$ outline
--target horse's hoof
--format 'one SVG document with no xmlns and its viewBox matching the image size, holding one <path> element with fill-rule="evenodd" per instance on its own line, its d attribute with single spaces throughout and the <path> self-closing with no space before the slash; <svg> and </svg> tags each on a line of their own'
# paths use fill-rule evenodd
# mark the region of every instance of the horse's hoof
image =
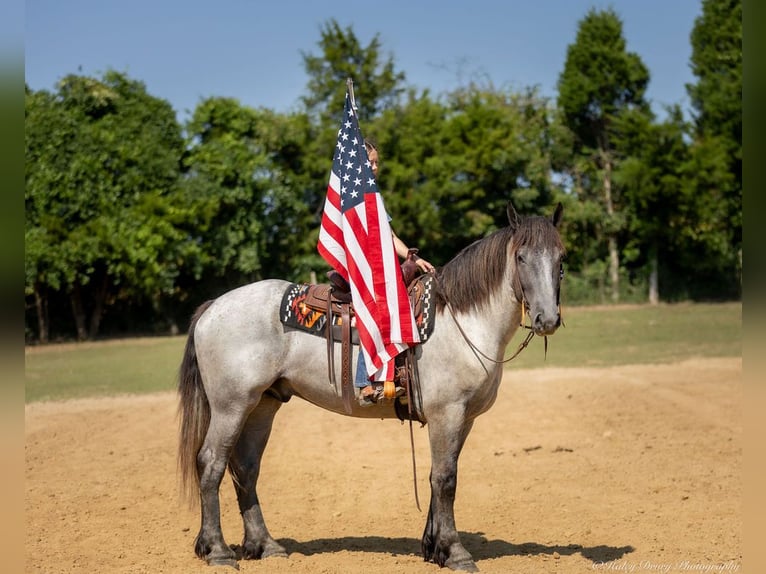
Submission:
<svg viewBox="0 0 766 574">
<path fill-rule="evenodd" d="M 460 560 L 452 562 L 448 560 L 445 564 L 449 569 L 457 571 L 474 572 L 480 571 L 473 560 Z"/>
<path fill-rule="evenodd" d="M 240 569 L 238 561 L 236 559 L 227 557 L 209 557 L 207 560 L 207 564 L 210 566 L 229 566 L 237 570 Z"/>
<path fill-rule="evenodd" d="M 288 554 L 285 548 L 275 542 L 268 543 L 264 546 L 260 559 L 271 558 L 287 558 Z"/>
<path fill-rule="evenodd" d="M 283 548 L 282 550 L 264 551 L 261 558 L 263 559 L 268 558 L 288 558 L 288 554 Z"/>
<path fill-rule="evenodd" d="M 273 541 L 262 544 L 264 545 L 249 542 L 238 548 L 238 557 L 241 558 L 251 560 L 263 559 L 272 557 L 283 558 L 287 558 L 288 554 L 285 548 Z"/>
</svg>

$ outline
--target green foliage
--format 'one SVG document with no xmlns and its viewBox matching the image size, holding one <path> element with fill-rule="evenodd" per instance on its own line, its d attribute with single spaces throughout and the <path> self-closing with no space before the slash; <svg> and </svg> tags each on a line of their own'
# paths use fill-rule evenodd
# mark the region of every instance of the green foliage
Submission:
<svg viewBox="0 0 766 574">
<path fill-rule="evenodd" d="M 443 264 L 467 244 L 507 224 L 506 205 L 510 199 L 524 213 L 543 213 L 551 204 L 550 164 L 548 157 L 548 113 L 546 102 L 532 90 L 522 94 L 511 94 L 473 87 L 451 93 L 446 104 L 432 100 L 427 92 L 418 96 L 411 92 L 405 105 L 385 113 L 371 127 L 381 153 L 380 185 L 397 234 L 410 244 L 419 246 L 425 256 L 436 264 Z"/>
<path fill-rule="evenodd" d="M 568 47 L 565 65 L 558 82 L 558 104 L 566 124 L 576 136 L 576 148 L 588 150 L 610 150 L 612 146 L 610 142 L 614 119 L 624 111 L 636 108 L 649 110 L 644 95 L 649 79 L 649 72 L 637 54 L 626 51 L 626 44 L 622 34 L 622 22 L 613 10 L 599 11 L 592 9 L 580 23 L 575 42 Z"/>
<path fill-rule="evenodd" d="M 363 134 L 377 142 L 381 157 L 379 184 L 396 233 L 436 265 L 444 264 L 466 245 L 504 225 L 508 199 L 524 214 L 550 214 L 558 200 L 564 204 L 563 236 L 567 249 L 564 304 L 643 300 L 658 274 L 662 300 L 737 298 L 741 274 L 741 8 L 739 1 L 706 0 L 692 35 L 692 67 L 699 83 L 687 86 L 695 111 L 692 126 L 677 105 L 667 109 L 667 120 L 656 122 L 643 96 L 650 77 L 638 54 L 627 52 L 620 19 L 613 10 L 587 12 L 567 52 L 555 105 L 530 88 L 516 92 L 471 84 L 437 95 L 407 87 L 391 56 L 385 56 L 377 35 L 364 47 L 352 30 L 330 20 L 321 27 L 317 54 L 302 54 L 308 79 L 303 110 L 285 114 L 243 106 L 233 98 L 211 97 L 200 102 L 187 123 L 181 127 L 168 103 L 147 94 L 144 84 L 112 71 L 99 78 L 67 75 L 53 92 L 26 90 L 25 291 L 27 340 L 94 337 L 100 332 L 177 332 L 200 302 L 246 282 L 271 277 L 307 282 L 314 273 L 321 280 L 327 266 L 315 249 L 347 78 L 353 78 Z"/>
<path fill-rule="evenodd" d="M 565 65 L 558 82 L 558 104 L 561 122 L 573 135 L 566 140 L 572 144 L 571 156 L 566 169 L 574 183 L 572 190 L 580 201 L 595 204 L 603 211 L 592 232 L 597 242 L 605 242 L 605 246 L 587 247 L 590 251 L 606 249 L 609 266 L 609 286 L 612 301 L 618 301 L 620 293 L 620 263 L 619 236 L 624 230 L 628 216 L 621 202 L 621 191 L 613 178 L 613 173 L 625 155 L 621 132 L 627 115 L 650 116 L 650 111 L 644 95 L 649 79 L 648 71 L 637 54 L 627 52 L 622 32 L 622 22 L 613 10 L 599 11 L 592 8 L 580 22 L 575 42 L 568 47 Z M 587 223 L 578 221 L 576 225 L 589 227 L 593 224 L 592 220 Z M 563 150 L 558 150 L 559 158 Z"/>
<path fill-rule="evenodd" d="M 363 121 L 376 117 L 381 111 L 395 106 L 404 89 L 402 85 L 406 74 L 395 70 L 393 57 L 382 58 L 380 37 L 376 34 L 366 47 L 362 46 L 350 25 L 343 30 L 336 20 L 332 19 L 322 25 L 320 31 L 321 37 L 318 43 L 320 55 L 303 53 L 304 68 L 308 76 L 307 95 L 303 97 L 303 102 L 310 115 L 317 118 L 322 126 L 336 129 L 342 118 L 346 91 L 346 79 L 352 78 L 356 86 L 361 88 L 357 94 L 356 102 L 359 108 L 360 117 Z"/>
<path fill-rule="evenodd" d="M 316 227 L 318 227 L 326 193 L 326 188 L 335 148 L 338 127 L 342 118 L 348 79 L 353 81 L 355 100 L 362 125 L 362 132 L 367 133 L 366 126 L 384 111 L 397 108 L 404 89 L 405 73 L 396 70 L 393 56 L 384 57 L 379 36 L 375 35 L 366 46 L 362 45 L 351 27 L 343 28 L 332 18 L 321 26 L 318 54 L 302 53 L 304 69 L 308 78 L 305 95 L 302 99 L 309 131 L 302 152 L 306 158 L 303 183 L 307 192 L 305 198 L 312 212 L 316 214 Z M 305 262 L 310 262 L 313 258 L 304 256 Z M 315 240 L 319 234 L 312 234 Z"/>
<path fill-rule="evenodd" d="M 695 242 L 705 263 L 717 265 L 737 281 L 741 275 L 742 233 L 742 9 L 741 0 L 703 0 L 702 15 L 696 20 L 691 36 L 692 51 L 691 68 L 698 82 L 686 85 L 694 110 L 695 138 L 689 185 L 697 199 L 698 210 L 705 217 L 704 224 L 694 230 L 700 240 Z"/>
<path fill-rule="evenodd" d="M 301 273 L 293 266 L 293 257 L 316 247 L 306 243 L 305 230 L 314 223 L 310 207 L 319 200 L 308 189 L 300 190 L 306 183 L 302 176 L 303 154 L 308 138 L 307 125 L 301 116 L 280 116 L 268 110 L 258 110 L 242 106 L 238 101 L 228 98 L 210 98 L 200 103 L 186 127 L 188 142 L 184 163 L 185 171 L 183 186 L 194 208 L 195 216 L 190 227 L 203 247 L 202 263 L 208 278 L 219 282 L 219 289 L 274 276 L 297 278 Z"/>
<path fill-rule="evenodd" d="M 28 92 L 26 104 L 26 238 L 32 248 L 26 259 L 26 293 L 44 299 L 47 288 L 62 289 L 70 296 L 79 338 L 96 336 L 103 311 L 115 299 L 147 296 L 157 298 L 172 292 L 180 260 L 188 249 L 173 222 L 183 216 L 174 205 L 182 146 L 181 132 L 170 104 L 146 94 L 144 85 L 116 72 L 107 72 L 101 80 L 71 75 L 61 81 L 56 94 Z"/>
<path fill-rule="evenodd" d="M 724 137 L 731 153 L 741 161 L 742 120 L 742 0 L 702 0 L 702 13 L 697 19 L 691 34 L 692 55 L 690 61 L 692 72 L 697 78 L 697 84 L 687 84 L 687 88 L 695 114 L 695 122 L 698 132 L 705 135 L 718 135 Z"/>
</svg>

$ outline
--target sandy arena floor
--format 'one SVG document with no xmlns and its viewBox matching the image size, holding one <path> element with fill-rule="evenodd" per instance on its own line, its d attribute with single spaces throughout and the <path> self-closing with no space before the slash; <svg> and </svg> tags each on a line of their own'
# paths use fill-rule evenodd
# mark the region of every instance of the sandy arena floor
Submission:
<svg viewBox="0 0 766 574">
<path fill-rule="evenodd" d="M 495 407 L 477 420 L 461 457 L 455 518 L 464 544 L 484 573 L 686 572 L 742 572 L 742 359 L 701 359 L 678 364 L 587 369 L 507 370 Z M 195 557 L 192 546 L 199 524 L 199 515 L 179 498 L 176 470 L 176 400 L 173 392 L 153 395 L 31 404 L 25 408 L 25 468 L 26 573 L 230 573 L 233 568 L 211 568 Z M 358 420 L 331 414 L 294 398 L 278 413 L 258 489 L 271 534 L 290 551 L 290 558 L 240 562 L 241 572 L 278 574 L 365 573 L 436 573 L 440 568 L 422 561 L 419 550 L 429 494 L 427 428 L 415 427 L 418 484 L 423 513 L 417 510 L 414 500 L 408 427 L 396 421 Z M 242 534 L 233 489 L 227 476 L 222 486 L 223 524 L 228 543 L 239 544 Z"/>
</svg>

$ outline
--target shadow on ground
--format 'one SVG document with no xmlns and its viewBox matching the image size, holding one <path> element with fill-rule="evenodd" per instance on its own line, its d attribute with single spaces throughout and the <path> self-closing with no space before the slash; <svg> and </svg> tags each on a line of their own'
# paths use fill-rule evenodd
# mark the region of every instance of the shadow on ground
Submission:
<svg viewBox="0 0 766 574">
<path fill-rule="evenodd" d="M 532 542 L 514 543 L 499 539 L 489 540 L 480 532 L 460 532 L 460 538 L 466 548 L 477 561 L 508 556 L 520 556 L 545 554 L 550 555 L 568 556 L 578 554 L 595 563 L 607 562 L 619 559 L 635 550 L 632 546 L 615 547 L 604 545 L 586 547 L 578 544 L 556 545 L 545 545 Z M 356 551 L 376 553 L 387 553 L 393 555 L 420 555 L 420 540 L 407 537 L 390 538 L 377 536 L 361 536 L 357 537 L 323 538 L 300 542 L 290 538 L 284 538 L 279 540 L 289 554 L 298 553 L 306 556 L 344 551 Z"/>
</svg>

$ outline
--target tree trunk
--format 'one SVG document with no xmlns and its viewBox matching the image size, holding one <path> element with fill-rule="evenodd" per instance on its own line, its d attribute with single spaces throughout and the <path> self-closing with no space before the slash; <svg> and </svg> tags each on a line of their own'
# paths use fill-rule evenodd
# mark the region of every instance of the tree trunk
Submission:
<svg viewBox="0 0 766 574">
<path fill-rule="evenodd" d="M 617 303 L 619 300 L 619 258 L 617 246 L 617 240 L 614 233 L 610 232 L 608 239 L 609 261 L 609 273 L 611 289 L 611 298 L 612 302 Z"/>
<path fill-rule="evenodd" d="M 658 279 L 658 261 L 657 248 L 655 244 L 653 247 L 649 257 L 650 272 L 649 279 L 649 303 L 656 306 L 659 302 Z"/>
<path fill-rule="evenodd" d="M 94 339 L 98 334 L 100 324 L 103 314 L 108 285 L 108 275 L 104 272 L 100 285 L 95 289 L 94 296 L 94 304 L 90 320 L 89 331 L 89 338 Z"/>
<path fill-rule="evenodd" d="M 611 159 L 607 152 L 602 152 L 602 156 L 604 172 L 603 178 L 604 198 L 606 210 L 610 223 L 607 235 L 609 258 L 609 272 L 611 287 L 611 298 L 614 303 L 619 302 L 619 256 L 617 244 L 617 234 L 616 230 L 612 229 L 613 223 L 614 210 L 611 185 L 612 185 L 611 176 L 612 168 Z"/>
<path fill-rule="evenodd" d="M 43 344 L 48 343 L 49 339 L 48 312 L 47 297 L 41 293 L 38 287 L 35 287 L 34 292 L 36 310 L 38 322 L 38 342 Z"/>
<path fill-rule="evenodd" d="M 81 286 L 75 283 L 70 294 L 70 301 L 76 328 L 77 338 L 79 341 L 83 341 L 87 339 L 86 320 L 86 315 L 82 300 Z"/>
</svg>

